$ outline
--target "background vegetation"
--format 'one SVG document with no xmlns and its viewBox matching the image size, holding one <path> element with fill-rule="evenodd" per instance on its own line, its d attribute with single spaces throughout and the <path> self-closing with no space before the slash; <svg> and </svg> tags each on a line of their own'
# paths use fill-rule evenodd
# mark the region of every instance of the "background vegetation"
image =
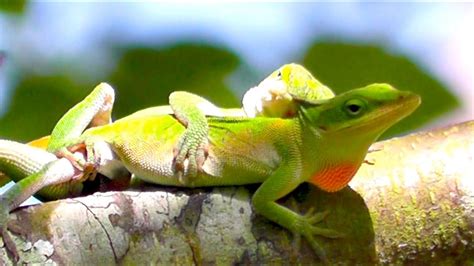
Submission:
<svg viewBox="0 0 474 266">
<path fill-rule="evenodd" d="M 460 101 L 445 83 L 435 76 L 427 72 L 426 68 L 401 51 L 391 51 L 389 42 L 367 38 L 362 42 L 336 32 L 326 36 L 317 36 L 318 30 L 307 29 L 308 35 L 314 32 L 314 36 L 281 41 L 288 42 L 300 42 L 297 55 L 282 57 L 263 69 L 254 66 L 238 51 L 212 37 L 206 38 L 206 32 L 199 31 L 198 37 L 174 38 L 165 42 L 150 36 L 136 42 L 131 41 L 107 40 L 107 35 L 102 31 L 96 32 L 95 38 L 102 39 L 102 48 L 83 54 L 42 56 L 30 51 L 19 52 L 15 45 L 30 47 L 21 43 L 22 39 L 12 37 L 14 29 L 27 27 L 19 22 L 33 16 L 41 16 L 41 9 L 61 11 L 60 7 L 48 6 L 19 0 L 16 4 L 2 2 L 4 25 L 12 26 L 3 39 L 12 41 L 3 50 L 0 72 L 4 80 L 2 89 L 7 98 L 0 111 L 0 137 L 22 141 L 30 140 L 49 133 L 57 120 L 66 110 L 83 97 L 99 82 L 106 81 L 113 85 L 117 92 L 114 116 L 118 118 L 145 107 L 167 104 L 167 98 L 170 92 L 176 90 L 187 90 L 201 95 L 222 106 L 238 106 L 243 92 L 260 81 L 271 71 L 283 63 L 294 62 L 302 63 L 320 80 L 338 93 L 375 82 L 387 82 L 401 89 L 414 91 L 422 95 L 423 103 L 416 113 L 390 130 L 384 137 L 400 134 L 420 127 L 459 107 Z M 255 43 L 255 47 L 263 45 L 270 48 L 275 40 L 270 39 L 267 43 Z M 101 53 L 106 50 L 106 63 L 101 62 Z M 189 26 L 176 28 L 176 31 L 187 31 Z M 51 33 L 51 42 L 61 37 Z M 159 29 L 167 26 L 156 22 L 155 27 Z M 32 55 L 31 64 L 25 63 L 28 55 Z M 393 5 L 383 6 L 379 8 L 390 9 Z M 312 6 L 302 7 L 316 9 L 316 5 Z M 99 19 L 89 23 L 100 23 Z M 43 53 L 51 55 L 51 50 Z M 99 57 L 93 61 L 90 57 Z M 264 8 L 272 9 L 275 5 Z M 400 5 L 402 11 L 407 9 Z M 70 30 L 74 35 L 74 27 Z M 43 43 L 41 47 L 49 47 Z M 67 23 L 58 21 L 52 23 Z"/>
</svg>

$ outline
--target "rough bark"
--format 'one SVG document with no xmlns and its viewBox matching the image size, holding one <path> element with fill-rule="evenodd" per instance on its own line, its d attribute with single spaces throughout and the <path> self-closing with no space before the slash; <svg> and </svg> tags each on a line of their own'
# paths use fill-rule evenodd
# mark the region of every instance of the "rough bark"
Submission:
<svg viewBox="0 0 474 266">
<path fill-rule="evenodd" d="M 194 264 L 317 263 L 321 262 L 303 240 L 299 251 L 294 248 L 293 236 L 285 229 L 252 212 L 250 201 L 252 193 L 258 186 L 234 187 L 187 190 L 153 186 L 140 191 L 98 193 L 87 197 L 67 199 L 19 209 L 11 215 L 10 231 L 19 248 L 22 262 L 70 264 L 164 264 Z M 345 237 L 332 240 L 319 238 L 330 263 L 351 264 L 465 264 L 474 263 L 474 179 L 473 167 L 474 145 L 474 122 L 469 122 L 442 129 L 375 143 L 367 158 L 370 163 L 364 164 L 348 188 L 336 193 L 326 193 L 305 184 L 280 203 L 305 211 L 312 205 L 321 211 L 330 210 L 330 214 L 320 225 L 343 232 Z M 8 261 L 4 248 L 0 249 L 4 261 Z"/>
<path fill-rule="evenodd" d="M 379 261 L 384 263 L 407 262 L 425 265 L 435 262 L 443 264 L 468 265 L 474 264 L 474 120 L 442 129 L 411 135 L 373 144 L 372 149 L 379 150 L 368 155 L 367 160 L 373 162 L 374 166 L 368 165 L 363 166 L 350 186 L 363 197 L 368 208 L 374 225 L 375 243 Z"/>
</svg>

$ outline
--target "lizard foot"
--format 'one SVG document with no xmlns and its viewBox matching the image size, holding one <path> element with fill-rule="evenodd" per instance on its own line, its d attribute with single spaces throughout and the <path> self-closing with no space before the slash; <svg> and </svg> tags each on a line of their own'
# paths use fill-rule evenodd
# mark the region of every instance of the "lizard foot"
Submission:
<svg viewBox="0 0 474 266">
<path fill-rule="evenodd" d="M 299 250 L 301 237 L 302 236 L 306 239 L 316 254 L 323 262 L 327 262 L 327 258 L 324 250 L 313 236 L 320 236 L 333 239 L 342 237 L 344 235 L 332 229 L 322 228 L 315 225 L 320 222 L 326 218 L 329 213 L 329 211 L 320 212 L 316 213 L 314 208 L 310 208 L 304 215 L 300 215 L 299 221 L 297 222 L 295 230 L 293 231 L 294 237 L 294 245 L 297 250 Z"/>
<path fill-rule="evenodd" d="M 97 167 L 95 156 L 92 147 L 89 146 L 83 143 L 80 143 L 75 145 L 68 148 L 61 149 L 61 150 L 55 153 L 58 158 L 64 158 L 68 159 L 75 168 L 79 170 L 79 174 L 71 179 L 79 182 L 83 182 L 87 180 L 93 181 L 97 174 Z"/>
<path fill-rule="evenodd" d="M 181 137 L 177 145 L 174 150 L 174 162 L 175 170 L 182 184 L 186 184 L 189 182 L 184 176 L 185 165 L 184 163 L 187 158 L 188 162 L 188 169 L 186 176 L 195 177 L 201 169 L 208 155 L 208 141 L 206 137 L 204 137 L 189 129 Z"/>
</svg>

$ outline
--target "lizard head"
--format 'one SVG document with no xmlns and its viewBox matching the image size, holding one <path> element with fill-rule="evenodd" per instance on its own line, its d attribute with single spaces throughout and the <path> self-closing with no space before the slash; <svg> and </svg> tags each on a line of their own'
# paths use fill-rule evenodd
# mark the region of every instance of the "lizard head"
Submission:
<svg viewBox="0 0 474 266">
<path fill-rule="evenodd" d="M 369 137 L 373 141 L 391 126 L 410 114 L 420 105 L 421 99 L 418 95 L 408 91 L 400 91 L 387 84 L 372 84 L 365 87 L 349 91 L 339 95 L 331 99 L 317 101 L 307 104 L 302 103 L 302 113 L 311 123 L 312 127 L 317 129 L 322 134 L 331 134 L 335 136 L 344 136 L 355 139 L 359 136 L 365 138 Z"/>
<path fill-rule="evenodd" d="M 332 98 L 334 94 L 331 90 L 316 79 L 309 71 L 299 64 L 291 63 L 282 66 L 273 72 L 257 86 L 252 88 L 244 95 L 242 104 L 247 116 L 252 117 L 258 116 L 275 117 L 294 117 L 297 111 L 297 105 L 294 101 L 306 101 L 311 102 L 317 100 Z"/>
<path fill-rule="evenodd" d="M 319 165 L 318 169 L 311 178 L 310 182 L 327 191 L 336 191 L 345 187 L 355 174 L 363 161 L 369 147 L 385 130 L 413 112 L 419 105 L 421 101 L 419 96 L 411 92 L 397 90 L 387 84 L 373 84 L 363 88 L 351 90 L 328 100 L 311 103 L 302 103 L 300 111 L 300 119 L 304 124 L 303 128 L 308 128 L 311 133 L 305 135 L 311 138 L 320 138 L 321 148 L 318 152 L 325 154 Z"/>
<path fill-rule="evenodd" d="M 317 100 L 328 99 L 334 97 L 333 91 L 319 81 L 303 66 L 295 63 L 290 63 L 282 66 L 267 77 L 261 84 L 269 81 L 280 82 L 287 92 L 293 99 L 310 101 Z"/>
</svg>

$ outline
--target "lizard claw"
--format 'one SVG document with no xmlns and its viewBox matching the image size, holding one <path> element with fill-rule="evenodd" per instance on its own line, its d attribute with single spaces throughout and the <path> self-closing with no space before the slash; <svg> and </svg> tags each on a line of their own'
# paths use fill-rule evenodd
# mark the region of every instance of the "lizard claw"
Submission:
<svg viewBox="0 0 474 266">
<path fill-rule="evenodd" d="M 79 172 L 79 173 L 71 179 L 81 182 L 88 180 L 93 181 L 97 174 L 97 169 L 98 167 L 97 162 L 101 160 L 96 158 L 98 155 L 95 154 L 93 147 L 84 143 L 80 143 L 73 146 L 67 148 L 63 148 L 56 152 L 56 156 L 59 158 L 67 158 L 70 162 Z"/>
<path fill-rule="evenodd" d="M 193 177 L 197 176 L 198 172 L 201 171 L 203 165 L 207 156 L 207 150 L 208 142 L 207 138 L 200 135 L 195 132 L 189 127 L 185 132 L 180 138 L 178 144 L 174 149 L 174 167 L 180 181 L 183 184 L 187 184 L 188 181 L 183 176 Z M 188 161 L 187 167 L 187 171 L 185 174 L 185 162 L 186 158 Z"/>
<path fill-rule="evenodd" d="M 82 172 L 86 167 L 87 163 L 84 159 L 84 157 L 77 155 L 67 149 L 62 149 L 58 151 L 54 154 L 59 158 L 64 158 L 68 159 L 75 168 Z"/>
<path fill-rule="evenodd" d="M 368 160 L 364 160 L 363 164 L 364 163 L 370 165 L 375 165 L 375 162 L 373 161 Z"/>
<path fill-rule="evenodd" d="M 326 254 L 323 249 L 315 238 L 316 235 L 334 239 L 335 238 L 340 238 L 344 235 L 332 229 L 322 228 L 315 225 L 320 222 L 326 218 L 330 211 L 319 212 L 315 212 L 315 208 L 310 208 L 305 214 L 300 216 L 296 227 L 293 232 L 294 236 L 294 244 L 295 248 L 299 249 L 300 245 L 301 235 L 308 241 L 310 245 L 317 255 L 323 262 L 327 262 Z"/>
</svg>

